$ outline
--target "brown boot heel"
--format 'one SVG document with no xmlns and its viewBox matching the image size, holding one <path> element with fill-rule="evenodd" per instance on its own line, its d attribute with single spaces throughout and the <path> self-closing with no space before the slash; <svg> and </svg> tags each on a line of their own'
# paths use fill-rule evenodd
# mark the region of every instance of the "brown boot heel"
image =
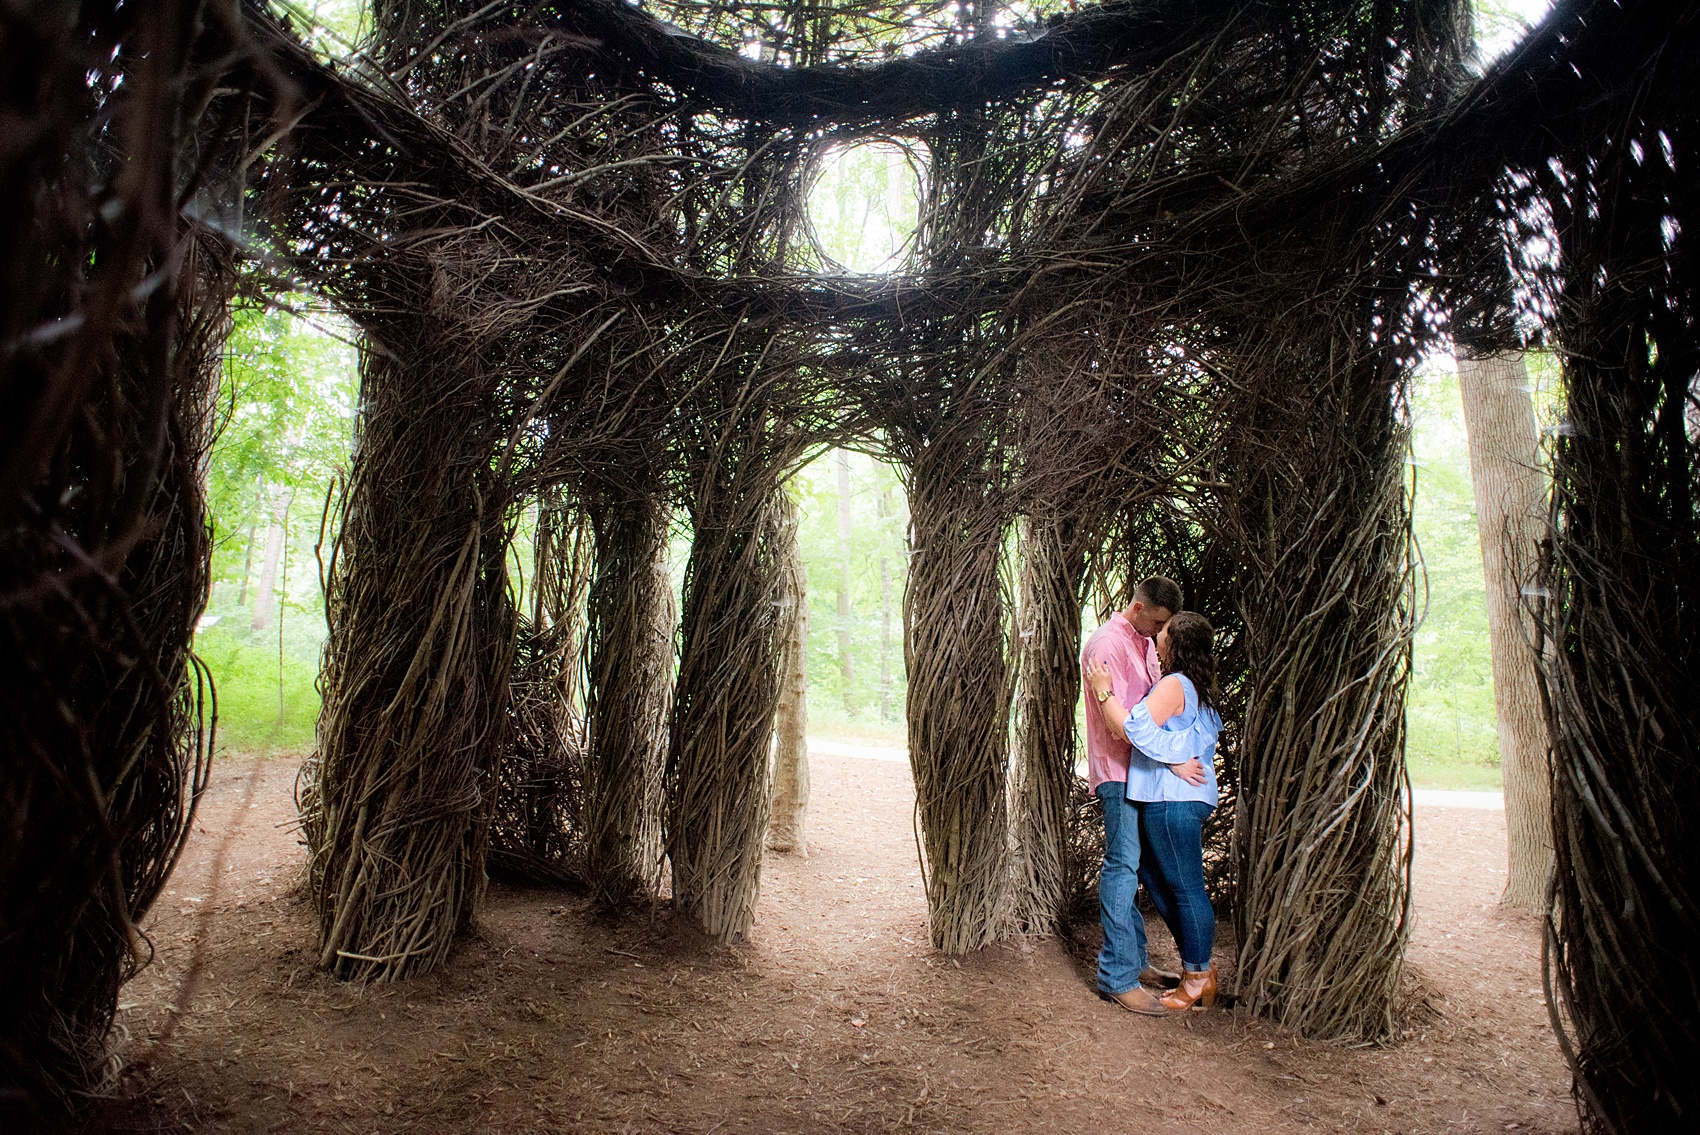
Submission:
<svg viewBox="0 0 1700 1135">
<path fill-rule="evenodd" d="M 1203 972 L 1190 971 L 1183 974 L 1180 984 L 1175 990 L 1159 999 L 1162 1005 L 1168 1011 L 1211 1008 L 1214 1004 L 1217 992 L 1217 981 L 1213 965 L 1210 970 Z"/>
</svg>

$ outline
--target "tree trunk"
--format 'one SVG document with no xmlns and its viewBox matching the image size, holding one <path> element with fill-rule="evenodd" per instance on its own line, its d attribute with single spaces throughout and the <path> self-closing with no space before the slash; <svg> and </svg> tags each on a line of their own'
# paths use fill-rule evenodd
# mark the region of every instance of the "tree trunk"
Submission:
<svg viewBox="0 0 1700 1135">
<path fill-rule="evenodd" d="M 256 632 L 264 630 L 268 623 L 275 598 L 281 556 L 286 535 L 284 521 L 291 498 L 290 490 L 283 486 L 273 486 L 271 494 L 272 520 L 267 532 L 265 551 L 250 627 Z"/>
<path fill-rule="evenodd" d="M 840 565 L 836 599 L 837 631 L 845 708 L 847 712 L 854 712 L 850 617 L 851 613 L 850 567 L 851 547 L 850 475 L 848 453 L 842 449 L 835 453 L 838 503 L 838 537 Z"/>
<path fill-rule="evenodd" d="M 810 787 L 807 748 L 807 721 L 806 666 L 808 623 L 806 572 L 796 540 L 797 520 L 794 508 L 780 526 L 783 601 L 789 605 L 791 621 L 782 652 L 780 693 L 775 718 L 775 746 L 772 803 L 768 841 L 770 849 L 807 857 L 806 814 Z"/>
<path fill-rule="evenodd" d="M 1459 358 L 1458 367 L 1484 571 L 1507 832 L 1508 877 L 1502 903 L 1528 912 L 1544 909 L 1553 860 L 1547 734 L 1538 685 L 1533 627 L 1520 601 L 1520 588 L 1535 572 L 1538 543 L 1544 531 L 1544 476 L 1536 464 L 1536 431 L 1525 364 L 1521 354 L 1505 354 L 1476 359 Z"/>
<path fill-rule="evenodd" d="M 251 517 L 248 527 L 243 573 L 237 600 L 239 606 L 247 605 L 247 596 L 252 573 L 254 547 L 257 527 L 257 516 Z M 264 493 L 262 484 L 255 510 L 264 509 Z"/>
<path fill-rule="evenodd" d="M 890 664 L 891 648 L 891 622 L 893 590 L 889 557 L 882 550 L 879 560 L 881 592 L 879 678 L 879 713 L 881 722 L 893 721 L 893 677 Z M 883 523 L 891 516 L 889 489 L 881 493 L 879 504 L 879 516 L 882 522 L 882 544 L 885 532 Z"/>
</svg>

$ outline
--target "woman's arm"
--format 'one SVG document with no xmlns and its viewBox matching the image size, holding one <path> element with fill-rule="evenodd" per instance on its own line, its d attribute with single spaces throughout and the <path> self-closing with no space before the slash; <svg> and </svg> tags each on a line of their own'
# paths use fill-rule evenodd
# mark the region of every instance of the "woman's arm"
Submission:
<svg viewBox="0 0 1700 1135">
<path fill-rule="evenodd" d="M 1150 697 L 1128 713 L 1124 723 L 1124 735 L 1140 753 L 1150 759 L 1168 766 L 1168 770 L 1194 786 L 1204 785 L 1206 778 L 1194 731 L 1168 732 L 1155 724 L 1150 711 Z"/>
<path fill-rule="evenodd" d="M 1166 677 L 1141 705 L 1129 712 L 1111 692 L 1111 679 L 1108 665 L 1100 661 L 1088 664 L 1085 671 L 1087 681 L 1099 703 L 1105 722 L 1114 730 L 1127 738 L 1143 755 L 1166 765 L 1181 778 L 1197 786 L 1205 782 L 1202 763 L 1195 754 L 1184 751 L 1190 740 L 1189 733 L 1165 733 L 1154 719 L 1153 703 L 1166 685 L 1179 700 L 1164 712 L 1162 720 L 1166 721 L 1184 707 L 1184 692 L 1178 680 Z"/>
<path fill-rule="evenodd" d="M 1104 721 L 1116 734 L 1122 734 L 1128 711 L 1112 692 L 1112 680 L 1108 663 L 1101 659 L 1087 664 L 1085 671 L 1086 680 L 1098 702 Z"/>
<path fill-rule="evenodd" d="M 1160 728 L 1165 725 L 1170 718 L 1183 711 L 1185 706 L 1185 693 L 1179 678 L 1172 674 L 1162 678 L 1147 696 L 1144 703 L 1148 709 L 1153 723 Z"/>
</svg>

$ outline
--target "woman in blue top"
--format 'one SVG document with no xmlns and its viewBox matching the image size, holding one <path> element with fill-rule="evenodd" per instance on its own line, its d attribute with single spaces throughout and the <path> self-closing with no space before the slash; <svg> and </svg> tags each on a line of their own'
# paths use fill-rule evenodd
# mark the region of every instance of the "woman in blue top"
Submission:
<svg viewBox="0 0 1700 1135">
<path fill-rule="evenodd" d="M 1160 999 L 1164 1009 L 1176 1010 L 1213 1005 L 1217 982 L 1211 960 L 1215 916 L 1203 881 L 1202 826 L 1218 802 L 1213 758 L 1222 722 L 1215 707 L 1219 695 L 1213 646 L 1214 629 L 1204 615 L 1182 611 L 1169 620 L 1155 641 L 1164 676 L 1130 712 L 1111 694 L 1100 701 L 1107 723 L 1125 733 L 1132 746 L 1126 797 L 1138 806 L 1142 850 L 1140 875 L 1157 909 L 1174 934 L 1185 972 L 1178 988 Z M 1103 693 L 1111 687 L 1107 665 L 1090 668 L 1086 674 L 1095 691 Z"/>
</svg>

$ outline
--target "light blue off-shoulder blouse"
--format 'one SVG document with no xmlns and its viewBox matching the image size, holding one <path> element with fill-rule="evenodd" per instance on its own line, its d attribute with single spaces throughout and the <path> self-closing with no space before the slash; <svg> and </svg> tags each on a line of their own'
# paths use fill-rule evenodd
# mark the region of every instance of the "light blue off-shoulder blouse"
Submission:
<svg viewBox="0 0 1700 1135">
<path fill-rule="evenodd" d="M 1214 807 L 1219 799 L 1213 760 L 1222 723 L 1215 709 L 1200 707 L 1195 686 L 1185 674 L 1176 674 L 1185 692 L 1185 707 L 1160 727 L 1155 724 L 1144 701 L 1132 708 L 1123 728 L 1132 747 L 1126 791 L 1127 799 L 1142 802 L 1197 800 Z M 1205 767 L 1205 783 L 1195 786 L 1171 772 L 1168 766 L 1180 763 L 1197 756 Z"/>
</svg>

